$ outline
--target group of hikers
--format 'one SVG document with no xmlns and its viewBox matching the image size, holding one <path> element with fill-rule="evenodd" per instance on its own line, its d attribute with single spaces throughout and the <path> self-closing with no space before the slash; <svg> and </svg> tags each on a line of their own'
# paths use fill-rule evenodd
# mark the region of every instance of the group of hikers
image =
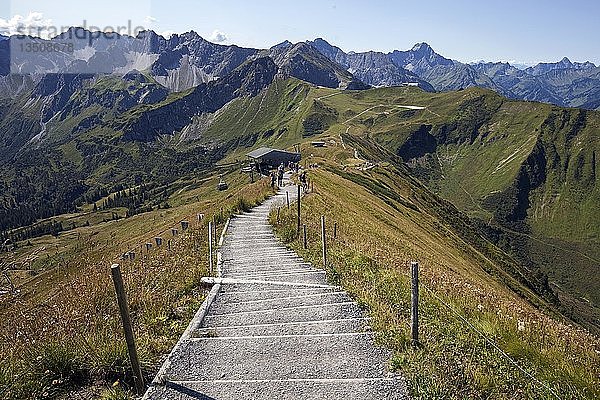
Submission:
<svg viewBox="0 0 600 400">
<path fill-rule="evenodd" d="M 283 164 L 282 162 L 276 170 L 271 171 L 270 175 L 271 181 L 271 186 L 274 190 L 276 183 L 278 188 L 283 186 L 283 181 L 285 170 L 284 162 Z M 299 163 L 293 163 L 291 162 L 288 164 L 288 168 L 298 174 L 299 181 L 303 188 L 305 192 L 308 191 L 308 184 L 307 175 L 305 170 L 300 171 L 300 167 Z"/>
</svg>

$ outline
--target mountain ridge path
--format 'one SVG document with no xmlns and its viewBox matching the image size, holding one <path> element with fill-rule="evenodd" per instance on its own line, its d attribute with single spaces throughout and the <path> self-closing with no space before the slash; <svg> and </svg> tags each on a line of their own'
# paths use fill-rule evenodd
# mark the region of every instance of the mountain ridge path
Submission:
<svg viewBox="0 0 600 400">
<path fill-rule="evenodd" d="M 219 275 L 234 283 L 217 283 L 162 367 L 145 395 L 143 400 L 235 399 L 244 400 L 333 399 L 372 400 L 387 399 L 392 400 L 408 398 L 405 382 L 402 377 L 388 371 L 390 352 L 375 345 L 368 324 L 369 320 L 355 302 L 340 288 L 327 284 L 325 271 L 315 268 L 277 240 L 267 219 L 272 207 L 285 206 L 287 192 L 291 201 L 296 200 L 296 186 L 287 185 L 271 198 L 247 213 L 233 217 L 228 224 L 219 255 Z"/>
</svg>

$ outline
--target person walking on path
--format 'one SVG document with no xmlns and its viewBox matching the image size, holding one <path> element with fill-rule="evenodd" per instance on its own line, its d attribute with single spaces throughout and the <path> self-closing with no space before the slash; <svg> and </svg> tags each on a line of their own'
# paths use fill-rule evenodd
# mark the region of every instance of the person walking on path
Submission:
<svg viewBox="0 0 600 400">
<path fill-rule="evenodd" d="M 279 167 L 277 172 L 278 176 L 278 187 L 282 187 L 283 186 L 284 168 L 283 162 Z"/>
<path fill-rule="evenodd" d="M 307 180 L 306 171 L 304 170 L 300 173 L 299 178 L 300 182 L 305 193 L 306 193 L 308 189 L 307 184 Z"/>
</svg>

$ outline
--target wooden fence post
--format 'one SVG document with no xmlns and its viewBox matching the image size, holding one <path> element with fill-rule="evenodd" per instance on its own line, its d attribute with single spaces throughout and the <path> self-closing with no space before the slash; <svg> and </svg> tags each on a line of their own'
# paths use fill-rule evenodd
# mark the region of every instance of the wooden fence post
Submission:
<svg viewBox="0 0 600 400">
<path fill-rule="evenodd" d="M 334 226 L 333 237 L 335 240 L 337 236 L 337 222 L 334 222 Z"/>
<path fill-rule="evenodd" d="M 215 214 L 213 217 L 213 231 L 212 238 L 213 236 L 214 245 L 218 244 L 217 243 L 216 233 L 217 229 L 217 217 Z"/>
<path fill-rule="evenodd" d="M 218 244 L 218 235 L 217 233 L 218 225 L 219 224 L 215 223 L 213 225 L 213 235 L 214 245 L 215 251 L 216 253 L 216 248 Z"/>
<path fill-rule="evenodd" d="M 297 232 L 298 236 L 300 234 L 301 214 L 301 185 L 298 185 L 297 188 Z"/>
<path fill-rule="evenodd" d="M 325 216 L 321 216 L 321 227 L 322 247 L 322 251 L 323 265 L 326 270 L 327 267 L 327 254 L 326 237 L 325 220 Z"/>
<path fill-rule="evenodd" d="M 117 300 L 120 312 L 131 365 L 133 370 L 135 390 L 140 396 L 144 391 L 144 385 L 142 373 L 137 352 L 129 311 L 126 294 L 124 288 L 122 277 L 119 264 L 113 264 L 111 267 L 111 273 L 113 280 L 117 297 Z"/>
<path fill-rule="evenodd" d="M 411 262 L 411 341 L 413 345 L 417 345 L 419 342 L 418 335 L 419 337 L 418 305 L 419 287 L 419 266 L 418 262 Z"/>
<path fill-rule="evenodd" d="M 212 235 L 213 237 L 213 232 L 212 221 L 209 221 L 208 226 L 208 235 L 209 255 L 209 275 L 212 275 L 213 267 L 213 252 L 212 248 L 213 244 L 213 240 Z"/>
<path fill-rule="evenodd" d="M 280 207 L 278 207 L 277 210 L 277 224 L 279 224 L 280 218 Z"/>
<path fill-rule="evenodd" d="M 306 226 L 307 225 L 303 224 L 303 245 L 304 249 L 307 249 L 307 233 Z"/>
<path fill-rule="evenodd" d="M 290 207 L 289 195 L 289 193 L 287 190 L 286 192 L 286 200 L 288 211 Z"/>
</svg>

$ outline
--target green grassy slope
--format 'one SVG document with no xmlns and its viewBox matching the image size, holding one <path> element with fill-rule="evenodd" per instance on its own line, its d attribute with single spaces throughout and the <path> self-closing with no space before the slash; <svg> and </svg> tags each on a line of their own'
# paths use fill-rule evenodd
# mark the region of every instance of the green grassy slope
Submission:
<svg viewBox="0 0 600 400">
<path fill-rule="evenodd" d="M 320 241 L 320 214 L 326 217 L 329 256 L 328 271 L 333 283 L 342 285 L 369 310 L 378 341 L 395 351 L 391 366 L 406 374 L 411 394 L 416 398 L 450 398 L 539 399 L 564 398 L 596 398 L 597 392 L 598 341 L 582 330 L 570 327 L 566 321 L 546 309 L 550 305 L 505 271 L 519 268 L 496 247 L 479 236 L 466 217 L 451 206 L 437 198 L 400 168 L 386 162 L 366 171 L 341 166 L 339 161 L 352 159 L 351 149 L 338 143 L 319 150 L 303 148 L 305 152 L 311 151 L 320 168 L 308 171 L 315 189 L 303 199 L 302 217 L 308 232 L 308 249 L 304 250 L 296 232 L 295 214 L 284 211 L 279 223 L 273 214 L 272 222 L 281 238 L 317 265 L 322 265 Z M 421 268 L 421 347 L 411 347 L 409 343 L 410 298 L 408 261 L 419 260 Z M 462 321 L 462 316 L 515 360 L 525 373 L 506 358 L 481 335 Z M 337 224 L 337 236 L 333 237 L 333 223 Z M 527 374 L 531 374 L 541 382 L 536 382 Z"/>
<path fill-rule="evenodd" d="M 284 81 L 278 80 L 259 96 L 238 98 L 215 114 L 201 116 L 180 134 L 178 140 L 185 146 L 190 137 L 227 152 L 227 160 L 239 159 L 253 147 L 276 144 L 285 148 L 307 139 L 318 138 L 321 133 L 334 142 L 360 140 L 404 159 L 411 172 L 435 192 L 480 222 L 487 237 L 517 258 L 534 275 L 542 290 L 556 292 L 564 304 L 563 310 L 587 326 L 598 325 L 600 284 L 585 277 L 597 272 L 600 214 L 593 211 L 596 204 L 600 204 L 600 194 L 595 171 L 599 143 L 596 133 L 600 119 L 598 113 L 564 109 L 538 103 L 510 101 L 493 92 L 475 88 L 457 92 L 429 93 L 410 87 L 384 88 L 361 91 L 343 91 L 316 87 L 294 79 Z M 350 165 L 363 162 L 359 158 L 390 157 L 378 151 L 373 154 L 363 147 L 358 155 L 359 160 L 340 160 Z"/>
<path fill-rule="evenodd" d="M 596 173 L 600 143 L 597 133 L 600 120 L 600 114 L 535 103 L 509 101 L 492 92 L 476 89 L 448 93 L 430 94 L 407 88 L 387 88 L 333 96 L 321 100 L 325 105 L 338 111 L 340 116 L 329 132 L 333 135 L 346 132 L 356 137 L 369 138 L 403 158 L 413 173 L 437 193 L 471 216 L 493 227 L 488 236 L 526 265 L 549 276 L 549 283 L 565 303 L 566 310 L 585 325 L 600 325 L 599 300 L 600 284 L 585 277 L 598 273 L 598 251 L 600 240 L 600 215 L 595 209 L 600 202 L 600 187 Z M 426 107 L 421 110 L 403 109 L 401 105 Z"/>
</svg>

